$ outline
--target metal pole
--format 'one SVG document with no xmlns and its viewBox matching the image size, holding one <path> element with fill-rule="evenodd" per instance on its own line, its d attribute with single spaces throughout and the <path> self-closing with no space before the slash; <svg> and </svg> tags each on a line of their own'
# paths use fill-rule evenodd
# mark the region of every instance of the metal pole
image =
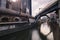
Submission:
<svg viewBox="0 0 60 40">
<path fill-rule="evenodd" d="M 6 1 L 6 8 L 10 8 L 9 7 L 10 2 L 7 0 Z"/>
<path fill-rule="evenodd" d="M 0 8 L 1 6 L 1 0 L 0 1 Z"/>
<path fill-rule="evenodd" d="M 32 5 L 31 0 L 29 0 L 29 11 L 31 16 L 32 16 L 32 12 L 31 9 L 32 11 L 31 6 Z"/>
</svg>

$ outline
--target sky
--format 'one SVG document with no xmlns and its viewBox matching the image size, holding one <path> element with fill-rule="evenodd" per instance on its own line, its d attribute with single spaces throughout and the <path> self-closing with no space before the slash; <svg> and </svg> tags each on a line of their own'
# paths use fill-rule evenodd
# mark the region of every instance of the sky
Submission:
<svg viewBox="0 0 60 40">
<path fill-rule="evenodd" d="M 34 17 L 41 11 L 45 8 L 47 7 L 56 1 L 58 0 L 32 0 L 32 16 Z"/>
</svg>

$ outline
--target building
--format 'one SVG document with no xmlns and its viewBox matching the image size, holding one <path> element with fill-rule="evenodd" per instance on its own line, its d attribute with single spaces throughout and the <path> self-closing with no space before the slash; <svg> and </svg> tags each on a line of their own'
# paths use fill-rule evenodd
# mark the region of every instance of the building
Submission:
<svg viewBox="0 0 60 40">
<path fill-rule="evenodd" d="M 6 8 L 6 0 L 0 0 L 0 7 L 5 8 Z"/>
<path fill-rule="evenodd" d="M 14 2 L 15 1 L 9 0 L 0 0 L 0 7 L 7 8 L 18 11 L 22 12 L 21 11 L 21 9 L 23 13 L 28 13 L 30 16 L 31 12 L 31 0 L 18 0 Z"/>
<path fill-rule="evenodd" d="M 25 10 L 27 14 L 28 12 L 28 15 L 31 15 L 31 0 L 21 0 L 21 8 Z"/>
</svg>

